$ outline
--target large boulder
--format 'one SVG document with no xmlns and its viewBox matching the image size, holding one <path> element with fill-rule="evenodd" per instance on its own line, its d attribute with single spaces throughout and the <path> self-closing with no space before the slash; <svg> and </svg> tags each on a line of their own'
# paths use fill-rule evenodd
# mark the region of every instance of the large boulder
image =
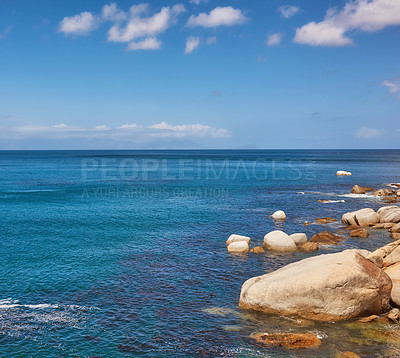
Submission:
<svg viewBox="0 0 400 358">
<path fill-rule="evenodd" d="M 400 263 L 395 264 L 389 267 L 384 270 L 387 275 L 389 276 L 392 281 L 392 285 L 393 285 L 391 293 L 391 299 L 392 301 L 395 305 L 400 307 Z"/>
<path fill-rule="evenodd" d="M 369 226 L 377 223 L 380 221 L 380 217 L 378 213 L 376 213 L 373 209 L 369 208 L 365 208 L 360 210 L 352 212 L 345 213 L 342 217 L 342 223 L 350 225 L 367 226 Z"/>
<path fill-rule="evenodd" d="M 276 220 L 286 220 L 286 215 L 283 210 L 279 210 L 277 211 L 272 214 L 272 218 Z"/>
<path fill-rule="evenodd" d="M 387 206 L 380 208 L 377 213 L 380 217 L 380 222 L 383 223 L 396 223 L 400 222 L 400 207 L 396 206 Z"/>
<path fill-rule="evenodd" d="M 248 243 L 250 242 L 250 237 L 240 235 L 232 234 L 228 239 L 226 242 L 227 245 L 232 244 L 230 243 L 234 242 L 244 241 Z"/>
<path fill-rule="evenodd" d="M 296 234 L 291 234 L 290 236 L 293 240 L 297 246 L 300 246 L 306 243 L 308 239 L 307 240 L 307 235 L 303 233 L 294 233 Z"/>
<path fill-rule="evenodd" d="M 288 235 L 282 231 L 278 230 L 275 230 L 265 235 L 263 244 L 265 248 L 272 250 L 279 251 L 293 251 L 297 250 L 297 247 L 293 239 Z"/>
<path fill-rule="evenodd" d="M 249 244 L 245 241 L 235 241 L 237 242 L 233 242 L 228 245 L 227 249 L 229 253 L 245 253 L 249 252 Z"/>
<path fill-rule="evenodd" d="M 391 280 L 385 272 L 363 257 L 369 252 L 365 250 L 346 250 L 339 253 L 314 256 L 288 265 L 271 273 L 249 279 L 242 286 L 239 304 L 240 307 L 269 313 L 287 316 L 298 316 L 308 319 L 334 321 L 349 319 L 387 312 L 390 308 L 389 303 L 392 286 Z"/>
</svg>

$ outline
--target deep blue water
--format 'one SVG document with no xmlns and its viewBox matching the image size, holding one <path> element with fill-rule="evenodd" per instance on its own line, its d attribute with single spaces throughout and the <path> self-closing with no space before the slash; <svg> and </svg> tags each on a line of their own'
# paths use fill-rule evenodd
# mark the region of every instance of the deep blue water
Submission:
<svg viewBox="0 0 400 358">
<path fill-rule="evenodd" d="M 347 238 L 337 247 L 313 253 L 231 255 L 226 252 L 225 240 L 233 233 L 251 236 L 252 246 L 261 245 L 265 234 L 278 228 L 290 233 L 304 232 L 309 236 L 326 229 L 348 235 L 338 224 L 304 226 L 303 221 L 328 216 L 339 218 L 344 212 L 369 206 L 376 209 L 384 205 L 378 198 L 347 196 L 354 184 L 380 188 L 391 182 L 400 182 L 400 151 L 355 150 L 293 151 L 4 151 L 0 152 L 0 357 L 290 357 L 334 356 L 340 350 L 351 350 L 363 356 L 385 356 L 399 351 L 400 346 L 371 338 L 365 330 L 346 324 L 304 322 L 241 311 L 237 307 L 241 286 L 246 279 L 265 273 L 310 255 L 360 247 L 372 250 L 391 241 L 387 232 L 373 231 L 368 239 Z M 257 346 L 248 336 L 257 331 L 276 332 L 296 331 L 318 333 L 323 339 L 323 345 L 316 350 L 294 352 Z M 276 223 L 269 216 L 280 208 L 289 216 L 285 223 Z M 348 170 L 354 174 L 350 177 L 335 177 L 336 170 Z M 318 203 L 320 198 L 339 202 Z"/>
</svg>

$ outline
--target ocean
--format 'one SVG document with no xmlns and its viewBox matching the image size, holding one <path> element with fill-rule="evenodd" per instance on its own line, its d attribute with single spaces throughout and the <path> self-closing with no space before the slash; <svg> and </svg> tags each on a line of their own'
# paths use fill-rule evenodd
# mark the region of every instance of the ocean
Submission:
<svg viewBox="0 0 400 358">
<path fill-rule="evenodd" d="M 363 248 L 372 250 L 392 241 L 386 231 L 372 230 L 368 239 L 350 238 L 340 223 L 342 213 L 366 207 L 376 209 L 385 205 L 381 199 L 368 195 L 348 195 L 354 184 L 379 188 L 400 180 L 400 150 L 161 150 L 125 151 L 0 151 L 0 357 L 328 357 L 347 350 L 366 357 L 400 356 L 400 341 L 388 340 L 368 326 L 348 323 L 322 323 L 272 316 L 240 310 L 238 304 L 241 285 L 249 278 L 269 272 L 290 263 L 312 255 L 341 251 L 348 248 Z M 303 232 L 309 236 L 328 229 L 347 237 L 336 247 L 327 247 L 317 252 L 274 253 L 237 255 L 227 253 L 225 242 L 232 233 L 251 236 L 251 246 L 261 245 L 265 234 L 278 228 L 288 233 Z M 291 351 L 257 345 L 249 336 L 256 332 L 310 332 L 320 336 L 323 343 L 318 349 Z M 324 225 L 304 226 L 304 222 L 327 216 L 334 217 L 340 221 Z M 275 210 L 284 210 L 288 218 L 285 222 L 274 222 L 270 216 Z M 336 177 L 336 170 L 349 170 L 353 176 Z"/>
</svg>

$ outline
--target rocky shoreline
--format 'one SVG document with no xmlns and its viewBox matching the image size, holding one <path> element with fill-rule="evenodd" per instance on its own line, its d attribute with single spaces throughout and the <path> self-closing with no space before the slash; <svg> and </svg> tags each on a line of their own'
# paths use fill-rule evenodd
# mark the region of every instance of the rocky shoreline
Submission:
<svg viewBox="0 0 400 358">
<path fill-rule="evenodd" d="M 344 213 L 341 220 L 350 237 L 368 238 L 370 228 L 390 231 L 391 237 L 394 241 L 372 252 L 361 249 L 348 249 L 338 253 L 315 255 L 290 264 L 270 273 L 251 278 L 242 285 L 239 302 L 240 309 L 262 312 L 275 315 L 311 320 L 331 322 L 338 321 L 350 321 L 364 323 L 378 321 L 400 323 L 400 207 L 396 205 L 382 206 L 377 212 L 370 208 L 363 208 L 356 211 Z M 296 233 L 289 235 L 282 231 L 276 230 L 265 235 L 262 246 L 250 248 L 251 237 L 232 234 L 226 242 L 228 253 L 262 253 L 266 251 L 291 252 L 298 250 L 305 251 L 314 251 L 325 245 L 338 245 L 344 237 L 328 231 L 317 233 L 309 241 L 305 233 Z M 279 334 L 257 333 L 253 337 L 258 343 L 293 348 L 317 347 L 320 343 L 316 337 Z M 354 186 L 351 192 L 359 194 L 370 192 L 374 195 L 384 197 L 384 203 L 390 197 L 392 203 L 400 200 L 400 184 L 390 184 L 397 186 L 397 190 Z M 273 220 L 290 220 L 281 210 L 272 215 Z M 332 218 L 317 218 L 316 223 L 325 224 L 336 220 Z"/>
</svg>

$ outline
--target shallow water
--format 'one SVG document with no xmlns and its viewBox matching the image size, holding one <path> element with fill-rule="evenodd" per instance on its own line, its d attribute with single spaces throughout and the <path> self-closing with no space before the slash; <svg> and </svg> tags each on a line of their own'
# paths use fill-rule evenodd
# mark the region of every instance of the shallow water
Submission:
<svg viewBox="0 0 400 358">
<path fill-rule="evenodd" d="M 377 187 L 400 181 L 400 151 L 69 151 L 39 152 L 0 152 L 0 247 L 1 263 L 0 296 L 0 357 L 90 357 L 163 357 L 310 357 L 333 356 L 340 351 L 349 350 L 366 357 L 400 356 L 400 339 L 382 336 L 381 330 L 395 330 L 395 326 L 364 325 L 343 323 L 316 323 L 241 311 L 237 306 L 241 286 L 246 279 L 268 272 L 310 255 L 340 251 L 346 248 L 364 248 L 372 250 L 391 241 L 387 231 L 373 230 L 367 239 L 350 238 L 338 223 L 304 226 L 303 221 L 328 216 L 339 218 L 344 212 L 368 206 L 376 209 L 384 205 L 380 199 L 369 196 L 348 195 L 354 184 Z M 265 233 L 278 228 L 290 233 L 304 232 L 309 236 L 326 229 L 341 233 L 347 238 L 337 247 L 328 247 L 318 253 L 303 253 L 248 255 L 231 255 L 226 252 L 225 240 L 232 232 L 252 237 L 252 246 L 261 245 Z M 312 332 L 323 338 L 319 349 L 294 351 L 258 346 L 249 336 L 258 331 L 273 332 Z M 277 209 L 284 209 L 289 219 L 283 223 L 275 222 L 268 216 Z M 335 177 L 336 170 L 348 170 L 354 174 L 350 177 Z M 319 204 L 319 199 L 333 201 Z"/>
</svg>

